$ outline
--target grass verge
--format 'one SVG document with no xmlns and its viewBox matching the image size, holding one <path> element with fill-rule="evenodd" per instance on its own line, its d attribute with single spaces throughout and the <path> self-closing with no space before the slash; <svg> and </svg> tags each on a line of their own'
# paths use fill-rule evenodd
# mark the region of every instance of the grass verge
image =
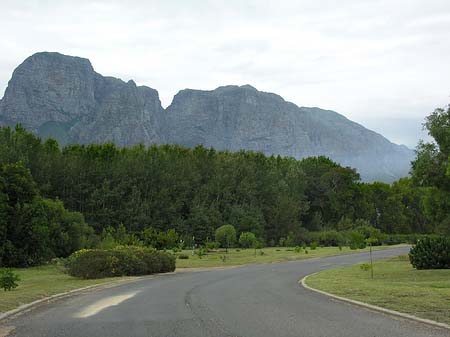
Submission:
<svg viewBox="0 0 450 337">
<path fill-rule="evenodd" d="M 227 254 L 224 249 L 210 252 L 200 258 L 198 255 L 192 255 L 190 250 L 182 252 L 188 255 L 189 259 L 182 260 L 177 258 L 176 267 L 180 268 L 217 267 L 265 263 L 280 262 L 330 256 L 336 255 L 358 253 L 368 251 L 368 249 L 350 250 L 349 247 L 342 247 L 342 251 L 337 247 L 319 247 L 314 250 L 308 249 L 308 255 L 303 251 L 297 252 L 292 248 L 279 247 L 281 248 L 271 247 L 256 250 L 256 255 L 254 249 L 229 249 Z M 384 246 L 374 247 L 373 250 L 379 250 L 404 246 L 398 245 L 396 246 Z"/>
<path fill-rule="evenodd" d="M 351 299 L 371 304 L 443 323 L 450 324 L 450 270 L 417 270 L 412 267 L 406 255 L 395 258 L 374 262 L 374 279 L 370 279 L 370 271 L 361 269 L 358 265 L 327 270 L 310 276 L 306 281 L 307 285 L 313 288 Z"/>
<path fill-rule="evenodd" d="M 19 286 L 15 290 L 9 291 L 4 291 L 0 290 L 0 312 L 11 310 L 23 304 L 29 303 L 45 297 L 75 289 L 119 279 L 120 278 L 111 278 L 88 280 L 79 279 L 68 275 L 59 267 L 51 265 L 28 268 L 21 268 L 13 269 L 20 277 L 21 281 L 18 282 Z"/>
</svg>

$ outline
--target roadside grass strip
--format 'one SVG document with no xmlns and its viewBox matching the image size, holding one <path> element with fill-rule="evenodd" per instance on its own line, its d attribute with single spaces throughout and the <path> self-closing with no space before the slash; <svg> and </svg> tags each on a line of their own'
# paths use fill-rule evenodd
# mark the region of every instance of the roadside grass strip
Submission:
<svg viewBox="0 0 450 337">
<path fill-rule="evenodd" d="M 305 281 L 306 285 L 312 288 L 345 298 L 400 312 L 449 325 L 450 321 L 450 270 L 416 270 L 410 264 L 406 255 L 394 258 L 374 262 L 374 279 L 371 279 L 370 271 L 362 269 L 360 264 L 346 267 L 342 267 L 323 271 L 310 275 Z"/>
</svg>

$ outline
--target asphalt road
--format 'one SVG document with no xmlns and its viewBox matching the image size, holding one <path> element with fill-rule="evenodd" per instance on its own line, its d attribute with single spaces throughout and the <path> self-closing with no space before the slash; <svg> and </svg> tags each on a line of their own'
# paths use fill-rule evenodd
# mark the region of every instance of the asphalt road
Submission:
<svg viewBox="0 0 450 337">
<path fill-rule="evenodd" d="M 355 306 L 332 300 L 322 295 L 306 290 L 297 283 L 305 275 L 324 269 L 368 261 L 368 253 L 358 254 L 300 261 L 252 266 L 202 272 L 182 273 L 161 276 L 94 292 L 89 292 L 41 306 L 6 323 L 16 327 L 16 335 L 22 337 L 44 336 L 51 337 L 75 336 L 84 337 L 180 336 L 199 337 L 207 336 L 254 337 L 292 336 L 299 337 L 392 337 L 403 336 L 407 337 L 450 336 L 448 331 L 374 312 Z M 393 250 L 377 251 L 373 256 L 380 258 L 407 253 L 408 247 Z"/>
</svg>

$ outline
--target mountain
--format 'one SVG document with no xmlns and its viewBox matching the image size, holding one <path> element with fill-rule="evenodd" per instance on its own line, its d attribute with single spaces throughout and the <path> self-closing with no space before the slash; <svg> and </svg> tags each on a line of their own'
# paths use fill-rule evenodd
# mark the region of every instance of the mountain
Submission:
<svg viewBox="0 0 450 337">
<path fill-rule="evenodd" d="M 258 91 L 250 85 L 238 86 L 223 86 L 211 91 L 185 89 L 176 94 L 171 105 L 167 109 L 163 109 L 156 90 L 110 77 L 105 77 L 95 72 L 89 60 L 60 54 L 43 52 L 35 54 L 25 60 L 14 72 L 0 104 L 0 124 L 13 125 L 20 123 L 28 129 L 45 138 L 51 136 L 63 143 L 99 143 L 111 141 L 120 146 L 128 146 L 138 143 L 150 144 L 173 143 L 192 147 L 198 144 L 233 151 L 244 149 L 259 151 L 269 155 L 273 154 L 300 158 L 311 156 L 325 155 L 345 166 L 355 167 L 365 181 L 379 180 L 390 182 L 407 175 L 414 153 L 408 148 L 391 143 L 386 138 L 351 121 L 336 112 L 315 108 L 299 107 L 275 94 Z"/>
<path fill-rule="evenodd" d="M 162 141 L 158 132 L 164 113 L 156 90 L 142 86 L 138 87 L 133 81 L 125 82 L 115 78 L 102 76 L 95 72 L 89 60 L 77 57 L 45 52 L 35 54 L 27 59 L 14 71 L 3 98 L 0 102 L 0 123 L 12 125 L 20 122 L 28 129 L 44 137 L 52 136 L 64 144 L 76 142 L 85 143 L 94 143 L 111 141 L 121 145 L 128 145 L 141 142 L 148 143 L 157 143 Z"/>
</svg>

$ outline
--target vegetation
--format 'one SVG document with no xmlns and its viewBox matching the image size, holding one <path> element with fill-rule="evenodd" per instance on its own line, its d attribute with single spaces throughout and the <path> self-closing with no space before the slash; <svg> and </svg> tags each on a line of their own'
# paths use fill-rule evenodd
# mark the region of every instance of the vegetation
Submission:
<svg viewBox="0 0 450 337">
<path fill-rule="evenodd" d="M 52 264 L 35 267 L 13 269 L 14 274 L 17 274 L 20 278 L 19 286 L 14 291 L 0 291 L 0 312 L 11 310 L 23 304 L 29 303 L 42 298 L 56 294 L 84 287 L 120 279 L 118 278 L 110 279 L 112 278 L 97 279 L 93 280 L 81 279 L 73 277 L 64 272 L 61 266 Z"/>
<path fill-rule="evenodd" d="M 257 239 L 254 233 L 248 232 L 242 232 L 239 238 L 239 245 L 243 248 L 252 248 L 257 240 Z"/>
<path fill-rule="evenodd" d="M 403 312 L 449 324 L 450 320 L 450 270 L 416 270 L 410 265 L 407 256 L 374 262 L 374 279 L 370 280 L 370 266 L 365 263 L 363 268 L 357 265 L 323 271 L 308 277 L 306 283 L 311 287 L 344 297 Z"/>
<path fill-rule="evenodd" d="M 61 201 L 42 198 L 29 170 L 25 168 L 21 162 L 5 164 L 0 167 L 0 266 L 24 266 L 37 265 L 56 257 L 65 257 L 75 250 L 84 247 L 93 235 L 93 229 L 86 224 L 83 217 L 80 213 L 67 211 Z"/>
<path fill-rule="evenodd" d="M 76 277 L 87 279 L 93 279 L 118 276 L 130 276 L 145 275 L 157 273 L 171 272 L 175 270 L 175 256 L 171 254 L 156 250 L 152 248 L 148 248 L 133 246 L 120 246 L 110 250 L 93 249 L 89 250 L 81 250 L 76 252 L 69 257 L 67 265 L 69 274 Z"/>
<path fill-rule="evenodd" d="M 216 230 L 215 235 L 215 241 L 219 243 L 220 247 L 226 248 L 226 251 L 228 251 L 228 248 L 233 247 L 236 241 L 236 232 L 235 228 L 231 225 L 223 225 Z"/>
<path fill-rule="evenodd" d="M 4 127 L 0 129 L 0 266 L 34 266 L 56 257 L 65 257 L 82 248 L 112 249 L 121 244 L 179 251 L 185 247 L 202 246 L 206 252 L 218 243 L 210 240 L 223 225 L 231 236 L 222 236 L 219 242 L 223 247 L 233 247 L 242 233 L 252 233 L 256 239 L 254 245 L 300 247 L 312 245 L 360 248 L 365 246 L 367 238 L 376 236 L 375 244 L 414 242 L 424 234 L 450 234 L 450 163 L 450 110 L 438 109 L 427 118 L 426 126 L 435 143 L 419 143 L 416 160 L 412 164 L 411 178 L 404 178 L 392 184 L 359 182 L 359 174 L 350 168 L 341 166 L 324 157 L 316 157 L 300 160 L 265 155 L 248 151 L 233 153 L 198 146 L 192 149 L 171 145 L 143 147 L 119 148 L 111 144 L 71 145 L 61 148 L 53 138 L 43 141 L 18 126 L 14 129 Z"/>
<path fill-rule="evenodd" d="M 4 270 L 0 270 L 0 287 L 4 289 L 4 291 L 9 291 L 14 289 L 18 286 L 17 282 L 20 281 L 20 277 L 16 274 L 10 269 L 2 269 Z"/>
<path fill-rule="evenodd" d="M 177 259 L 176 264 L 176 268 L 203 268 L 231 266 L 266 263 L 281 262 L 306 259 L 332 256 L 336 255 L 357 253 L 364 252 L 368 252 L 369 248 L 358 250 L 352 250 L 348 247 L 322 247 L 318 247 L 314 250 L 294 249 L 294 248 L 259 247 L 255 249 L 229 249 L 227 254 L 225 254 L 225 249 L 220 249 L 206 252 L 200 257 L 196 254 L 192 255 L 190 251 L 184 251 L 177 255 L 185 254 L 189 256 L 189 259 Z M 375 246 L 372 250 L 380 250 L 399 246 Z"/>
<path fill-rule="evenodd" d="M 433 238 L 426 238 L 419 240 L 415 246 L 411 250 L 409 254 L 410 261 L 413 267 L 420 269 L 450 269 L 450 237 L 435 237 Z"/>
</svg>

